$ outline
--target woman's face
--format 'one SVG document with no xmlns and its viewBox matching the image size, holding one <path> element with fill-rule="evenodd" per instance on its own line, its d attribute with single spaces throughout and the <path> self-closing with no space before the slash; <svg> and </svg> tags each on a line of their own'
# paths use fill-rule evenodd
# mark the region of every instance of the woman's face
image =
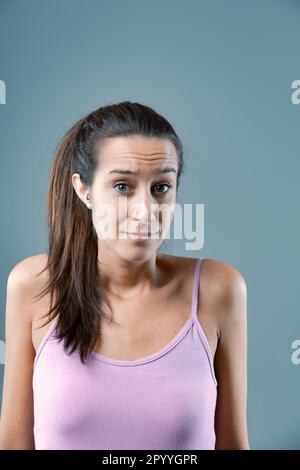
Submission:
<svg viewBox="0 0 300 470">
<path fill-rule="evenodd" d="M 98 237 L 100 252 L 104 250 L 111 254 L 118 255 L 127 260 L 150 258 L 158 249 L 169 230 L 172 219 L 176 201 L 176 188 L 178 165 L 178 159 L 176 149 L 170 141 L 157 138 L 147 138 L 140 136 L 108 138 L 101 146 L 98 169 L 96 171 L 92 187 L 79 187 L 80 183 L 73 174 L 75 188 L 82 199 L 87 202 L 86 196 L 89 192 L 92 214 L 93 224 Z M 137 238 L 136 232 L 143 234 L 142 238 Z"/>
</svg>

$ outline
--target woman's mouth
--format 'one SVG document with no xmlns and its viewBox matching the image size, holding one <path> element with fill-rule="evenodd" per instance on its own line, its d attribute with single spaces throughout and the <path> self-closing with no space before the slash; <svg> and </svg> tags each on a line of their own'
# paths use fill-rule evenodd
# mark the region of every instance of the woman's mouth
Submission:
<svg viewBox="0 0 300 470">
<path fill-rule="evenodd" d="M 152 233 L 147 232 L 143 233 L 139 232 L 121 232 L 127 235 L 131 238 L 136 239 L 146 239 L 151 238 L 151 237 L 159 234 L 159 230 L 158 232 Z"/>
</svg>

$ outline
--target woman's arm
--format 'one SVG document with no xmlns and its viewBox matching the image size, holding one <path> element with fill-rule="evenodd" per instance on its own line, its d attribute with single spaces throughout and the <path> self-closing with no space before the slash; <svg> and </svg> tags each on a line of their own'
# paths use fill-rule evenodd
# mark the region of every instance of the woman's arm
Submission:
<svg viewBox="0 0 300 470">
<path fill-rule="evenodd" d="M 30 303 L 30 288 L 28 276 L 28 258 L 16 265 L 9 274 L 7 282 L 7 293 L 5 323 L 6 344 L 4 377 L 0 426 L 0 449 L 4 450 L 13 449 L 23 450 L 28 449 L 34 449 L 33 424 L 33 408 L 32 375 L 35 352 L 32 342 L 31 327 L 32 323 Z"/>
<path fill-rule="evenodd" d="M 222 273 L 219 279 L 221 287 L 218 297 L 218 302 L 216 318 L 219 335 L 219 339 L 214 362 L 216 375 L 218 383 L 218 393 L 215 419 L 216 441 L 215 449 L 224 449 L 249 450 L 247 423 L 247 288 L 245 280 L 235 268 L 222 262 Z"/>
</svg>

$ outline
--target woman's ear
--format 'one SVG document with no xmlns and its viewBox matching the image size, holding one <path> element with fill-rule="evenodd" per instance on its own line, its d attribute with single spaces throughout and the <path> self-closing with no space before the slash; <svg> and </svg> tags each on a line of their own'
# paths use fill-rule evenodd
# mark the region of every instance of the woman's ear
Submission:
<svg viewBox="0 0 300 470">
<path fill-rule="evenodd" d="M 81 181 L 80 176 L 78 173 L 74 173 L 71 178 L 72 184 L 76 193 L 81 200 L 88 208 L 89 210 L 92 206 L 90 202 L 90 195 L 89 190 Z"/>
</svg>

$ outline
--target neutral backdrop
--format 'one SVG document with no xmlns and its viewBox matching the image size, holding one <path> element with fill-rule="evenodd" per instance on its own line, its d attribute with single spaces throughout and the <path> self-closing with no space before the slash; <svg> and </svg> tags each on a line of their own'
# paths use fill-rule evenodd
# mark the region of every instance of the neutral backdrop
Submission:
<svg viewBox="0 0 300 470">
<path fill-rule="evenodd" d="M 246 279 L 248 290 L 248 416 L 250 445 L 254 449 L 300 449 L 300 408 L 299 403 L 300 366 L 292 363 L 292 341 L 300 339 L 299 218 L 300 198 L 299 194 L 300 106 L 292 103 L 292 82 L 300 79 L 299 45 L 300 41 L 300 0 L 189 0 L 185 1 L 165 0 L 84 0 L 0 0 L 0 79 L 6 82 L 6 104 L 0 104 L 0 174 L 1 228 L 0 253 L 1 325 L 0 338 L 5 342 L 4 325 L 7 276 L 14 265 L 26 257 L 45 252 L 47 248 L 46 217 L 46 195 L 50 167 L 58 141 L 70 126 L 85 113 L 99 106 L 128 99 L 139 101 L 154 108 L 169 119 L 182 139 L 185 152 L 185 167 L 177 202 L 205 204 L 205 240 L 203 250 L 187 251 L 184 240 L 167 241 L 164 252 L 187 256 L 219 259 L 236 267 Z"/>
</svg>

